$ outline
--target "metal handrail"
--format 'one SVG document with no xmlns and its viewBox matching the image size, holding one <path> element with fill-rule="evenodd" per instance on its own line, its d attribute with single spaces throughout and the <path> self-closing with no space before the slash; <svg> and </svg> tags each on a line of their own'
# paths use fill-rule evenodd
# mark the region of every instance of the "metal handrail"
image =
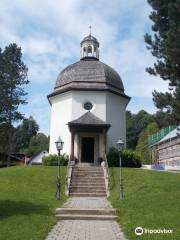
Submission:
<svg viewBox="0 0 180 240">
<path fill-rule="evenodd" d="M 107 158 L 105 154 L 105 161 L 107 172 L 107 177 L 109 180 L 109 168 Z"/>
<path fill-rule="evenodd" d="M 69 196 L 70 185 L 72 173 L 72 167 L 73 165 L 71 160 L 69 159 L 71 158 L 69 158 L 67 166 L 66 179 L 66 195 Z"/>
<path fill-rule="evenodd" d="M 105 155 L 105 166 L 103 166 L 105 180 L 105 184 L 107 196 L 109 196 L 109 170 L 107 158 Z"/>
</svg>

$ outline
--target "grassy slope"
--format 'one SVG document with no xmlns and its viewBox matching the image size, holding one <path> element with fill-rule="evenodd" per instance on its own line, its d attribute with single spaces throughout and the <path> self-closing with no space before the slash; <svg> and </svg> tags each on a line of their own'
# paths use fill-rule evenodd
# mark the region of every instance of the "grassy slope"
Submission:
<svg viewBox="0 0 180 240">
<path fill-rule="evenodd" d="M 54 167 L 44 167 L 40 166 L 28 167 L 24 167 L 16 167 L 6 168 L 0 169 L 0 240 L 17 240 L 35 240 L 44 239 L 51 228 L 54 223 L 55 225 L 56 219 L 54 215 L 56 207 L 60 206 L 66 199 L 64 195 L 64 189 L 62 190 L 63 195 L 61 201 L 56 201 L 55 196 L 56 177 L 57 169 Z M 64 188 L 65 174 L 66 168 L 61 168 L 63 187 Z"/>
<path fill-rule="evenodd" d="M 125 198 L 123 202 L 119 202 L 119 169 L 114 167 L 111 171 L 111 193 L 110 200 L 113 206 L 118 209 L 119 222 L 121 223 L 123 230 L 127 236 L 129 240 L 140 239 L 154 240 L 158 239 L 159 240 L 163 239 L 170 240 L 176 240 L 180 239 L 180 174 L 150 171 L 146 170 L 136 169 L 123 169 L 124 175 L 125 194 Z M 134 233 L 134 229 L 139 226 L 151 229 L 157 229 L 162 228 L 171 229 L 175 230 L 173 234 L 153 234 L 149 235 L 145 234 L 137 237 Z"/>
</svg>

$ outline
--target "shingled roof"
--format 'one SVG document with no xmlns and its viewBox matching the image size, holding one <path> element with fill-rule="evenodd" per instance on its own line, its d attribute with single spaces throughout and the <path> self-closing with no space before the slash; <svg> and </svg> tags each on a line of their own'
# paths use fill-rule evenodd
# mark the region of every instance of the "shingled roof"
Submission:
<svg viewBox="0 0 180 240">
<path fill-rule="evenodd" d="M 76 125 L 84 125 L 99 126 L 110 127 L 110 124 L 108 124 L 104 121 L 99 118 L 89 111 L 87 112 L 83 115 L 77 119 L 72 121 L 68 123 L 69 126 Z"/>
<path fill-rule="evenodd" d="M 56 90 L 60 87 L 62 87 L 68 84 L 73 83 L 77 85 L 79 85 L 79 87 L 83 86 L 84 88 L 84 84 L 92 83 L 101 84 L 104 86 L 103 84 L 111 85 L 112 86 L 116 88 L 123 93 L 124 91 L 124 87 L 121 79 L 118 73 L 112 68 L 96 59 L 88 57 L 75 63 L 70 65 L 63 70 L 59 75 L 56 82 L 55 89 Z M 81 84 L 84 83 L 83 85 Z"/>
<path fill-rule="evenodd" d="M 87 112 L 83 115 L 77 119 L 70 122 L 68 122 L 69 129 L 70 131 L 87 132 L 107 132 L 110 127 L 110 124 L 108 124 L 104 121 L 97 117 L 92 113 L 90 112 L 91 111 Z"/>
<path fill-rule="evenodd" d="M 59 75 L 57 79 L 53 93 L 49 94 L 48 98 L 68 91 L 75 90 L 84 90 L 105 91 L 109 91 L 119 95 L 126 98 L 130 99 L 124 92 L 124 88 L 123 83 L 119 75 L 114 69 L 98 60 L 92 57 L 88 57 L 88 58 L 81 59 L 81 60 L 75 63 L 70 65 L 63 70 Z"/>
</svg>

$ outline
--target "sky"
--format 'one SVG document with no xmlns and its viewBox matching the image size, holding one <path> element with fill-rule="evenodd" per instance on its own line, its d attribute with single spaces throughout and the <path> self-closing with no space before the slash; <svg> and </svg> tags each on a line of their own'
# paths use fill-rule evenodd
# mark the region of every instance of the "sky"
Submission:
<svg viewBox="0 0 180 240">
<path fill-rule="evenodd" d="M 151 9 L 146 0 L 113 0 L 109 1 L 105 0 L 90 0 L 88 1 L 80 0 L 0 0 L 0 46 L 2 49 L 7 45 L 13 42 L 17 43 L 22 48 L 23 60 L 28 68 L 28 78 L 30 83 L 26 88 L 28 95 L 28 104 L 19 109 L 27 116 L 33 116 L 39 125 L 42 132 L 49 134 L 50 120 L 50 106 L 48 102 L 47 97 L 53 90 L 57 76 L 66 66 L 80 60 L 80 42 L 85 36 L 89 34 L 89 26 L 92 25 L 92 35 L 96 37 L 100 43 L 100 60 L 114 68 L 120 75 L 123 81 L 125 89 L 125 93 L 132 98 L 127 109 L 135 113 L 142 109 L 152 113 L 156 111 L 155 107 L 152 100 L 152 93 L 154 89 L 161 91 L 167 90 L 167 84 L 158 77 L 152 76 L 145 72 L 145 67 L 152 66 L 155 60 L 147 49 L 143 39 L 146 32 L 151 32 L 151 27 L 152 23 L 148 17 L 151 11 Z"/>
</svg>

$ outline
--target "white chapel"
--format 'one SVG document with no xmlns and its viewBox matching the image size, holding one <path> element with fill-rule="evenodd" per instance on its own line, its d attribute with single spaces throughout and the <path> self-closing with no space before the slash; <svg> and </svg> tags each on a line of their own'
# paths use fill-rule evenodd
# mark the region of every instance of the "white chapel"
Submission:
<svg viewBox="0 0 180 240">
<path fill-rule="evenodd" d="M 64 143 L 63 152 L 69 155 L 70 159 L 80 163 L 98 163 L 99 159 L 104 160 L 105 159 L 110 147 L 116 147 L 116 143 L 120 136 L 126 143 L 126 107 L 130 99 L 125 93 L 122 81 L 118 73 L 112 68 L 99 60 L 99 44 L 98 40 L 90 34 L 83 39 L 80 45 L 81 56 L 79 61 L 68 66 L 63 70 L 62 70 L 57 78 L 53 92 L 47 96 L 51 107 L 50 141 L 50 145 L 49 154 L 57 154 L 55 143 L 60 135 Z"/>
</svg>

